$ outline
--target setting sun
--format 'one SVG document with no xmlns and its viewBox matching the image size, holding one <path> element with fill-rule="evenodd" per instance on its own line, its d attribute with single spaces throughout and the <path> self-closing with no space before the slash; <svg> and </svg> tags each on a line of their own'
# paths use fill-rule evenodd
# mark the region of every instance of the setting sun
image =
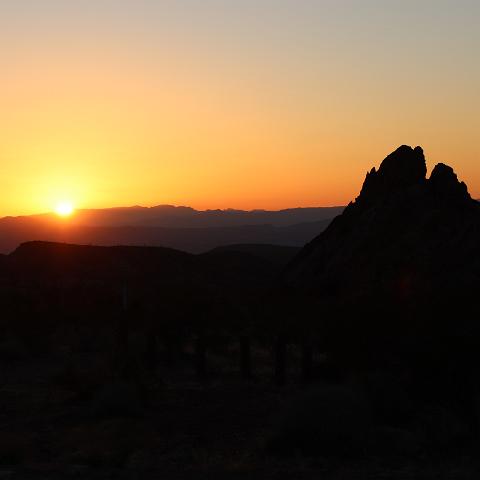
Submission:
<svg viewBox="0 0 480 480">
<path fill-rule="evenodd" d="M 71 202 L 61 202 L 56 205 L 55 209 L 55 213 L 60 216 L 62 217 L 66 217 L 70 216 L 73 212 L 74 208 Z"/>
</svg>

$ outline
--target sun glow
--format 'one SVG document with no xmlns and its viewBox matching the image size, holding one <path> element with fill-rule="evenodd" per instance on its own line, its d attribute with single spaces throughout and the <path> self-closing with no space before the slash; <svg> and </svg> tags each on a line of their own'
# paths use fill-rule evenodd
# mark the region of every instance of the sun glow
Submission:
<svg viewBox="0 0 480 480">
<path fill-rule="evenodd" d="M 63 217 L 67 217 L 71 215 L 73 213 L 74 209 L 73 205 L 71 202 L 63 201 L 57 204 L 55 208 L 55 212 L 58 216 Z"/>
</svg>

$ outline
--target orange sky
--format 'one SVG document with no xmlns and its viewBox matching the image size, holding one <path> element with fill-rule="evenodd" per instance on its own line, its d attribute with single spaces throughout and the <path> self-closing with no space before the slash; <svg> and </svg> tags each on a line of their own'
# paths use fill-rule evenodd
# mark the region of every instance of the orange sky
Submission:
<svg viewBox="0 0 480 480">
<path fill-rule="evenodd" d="M 225 2 L 206 1 L 200 4 L 191 0 L 173 2 L 167 12 L 152 1 L 106 1 L 101 8 L 88 1 L 79 6 L 48 0 L 38 9 L 38 2 L 20 1 L 18 6 L 0 6 L 0 167 L 0 216 L 50 211 L 61 200 L 70 200 L 78 207 L 104 207 L 134 205 L 179 204 L 200 208 L 278 208 L 344 204 L 357 195 L 366 172 L 401 144 L 422 145 L 430 168 L 439 161 L 451 164 L 474 196 L 480 197 L 480 119 L 480 69 L 477 57 L 480 38 L 477 26 L 480 10 L 476 2 L 422 2 L 395 2 L 387 9 L 384 2 L 343 2 L 319 2 L 313 7 L 286 0 L 255 2 L 247 0 L 241 6 L 227 7 Z"/>
</svg>

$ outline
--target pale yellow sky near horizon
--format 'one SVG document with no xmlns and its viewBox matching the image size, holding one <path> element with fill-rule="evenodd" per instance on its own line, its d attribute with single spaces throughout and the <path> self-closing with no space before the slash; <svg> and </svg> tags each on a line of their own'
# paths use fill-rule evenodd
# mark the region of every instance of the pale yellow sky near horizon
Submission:
<svg viewBox="0 0 480 480">
<path fill-rule="evenodd" d="M 21 0 L 0 5 L 0 216 L 51 211 L 59 201 L 70 201 L 80 208 L 167 204 L 188 205 L 198 209 L 214 208 L 273 209 L 346 204 L 358 194 L 366 172 L 401 144 L 422 145 L 430 171 L 439 161 L 451 165 L 474 197 L 480 197 L 480 121 L 479 2 L 470 1 L 377 1 L 209 0 L 182 0 L 161 2 L 124 0 L 95 2 Z"/>
</svg>

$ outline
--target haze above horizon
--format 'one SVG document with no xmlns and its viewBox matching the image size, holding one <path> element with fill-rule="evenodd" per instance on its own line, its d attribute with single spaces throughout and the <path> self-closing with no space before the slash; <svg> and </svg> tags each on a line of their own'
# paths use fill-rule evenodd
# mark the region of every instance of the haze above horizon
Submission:
<svg viewBox="0 0 480 480">
<path fill-rule="evenodd" d="M 467 0 L 339 1 L 247 0 L 240 2 L 181 0 L 164 2 L 123 0 L 95 2 L 17 0 L 0 4 L 0 68 L 3 76 L 0 91 L 0 165 L 0 216 L 52 211 L 64 201 L 78 208 L 99 208 L 135 204 L 165 204 L 190 205 L 198 210 L 224 208 L 277 210 L 290 207 L 344 205 L 357 195 L 366 172 L 401 144 L 422 145 L 430 169 L 439 161 L 451 165 L 475 198 L 480 197 L 480 147 L 477 137 L 480 130 L 480 64 L 478 60 L 480 3 Z"/>
</svg>

